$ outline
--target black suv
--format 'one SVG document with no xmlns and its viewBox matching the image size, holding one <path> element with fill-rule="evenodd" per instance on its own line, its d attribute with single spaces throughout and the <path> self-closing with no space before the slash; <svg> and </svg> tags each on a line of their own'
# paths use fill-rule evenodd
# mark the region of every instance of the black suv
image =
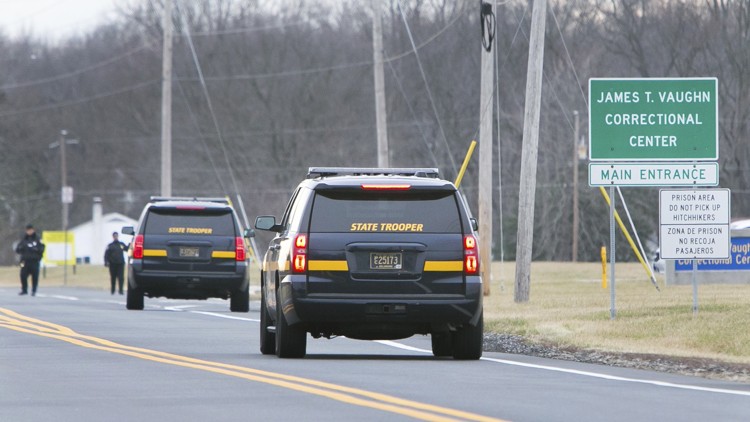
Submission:
<svg viewBox="0 0 750 422">
<path fill-rule="evenodd" d="M 129 249 L 128 274 L 127 309 L 140 310 L 144 309 L 144 296 L 184 299 L 230 298 L 230 310 L 234 312 L 247 312 L 249 308 L 249 281 L 247 275 L 247 250 L 244 239 L 251 233 L 242 231 L 236 213 L 227 200 L 220 198 L 174 198 L 152 197 L 140 216 L 137 228 L 123 226 L 122 233 L 135 235 Z"/>
<path fill-rule="evenodd" d="M 262 353 L 293 358 L 304 357 L 308 332 L 315 338 L 341 335 L 356 339 L 401 339 L 417 334 L 430 334 L 434 356 L 452 356 L 457 359 L 477 359 L 481 357 L 483 336 L 482 283 L 479 273 L 479 257 L 475 235 L 476 225 L 463 198 L 453 183 L 438 178 L 438 169 L 390 169 L 310 168 L 308 176 L 295 190 L 279 223 L 274 216 L 257 216 L 255 228 L 277 233 L 265 253 L 262 269 L 260 341 Z"/>
</svg>

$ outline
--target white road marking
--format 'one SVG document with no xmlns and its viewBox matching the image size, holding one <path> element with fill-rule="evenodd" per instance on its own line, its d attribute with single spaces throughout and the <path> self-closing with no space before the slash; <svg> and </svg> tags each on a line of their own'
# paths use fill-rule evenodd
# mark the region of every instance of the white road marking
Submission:
<svg viewBox="0 0 750 422">
<path fill-rule="evenodd" d="M 79 298 L 70 296 L 56 295 L 52 295 L 38 294 L 35 296 L 41 297 L 45 297 L 61 299 L 63 300 L 76 301 L 80 300 Z"/>
<path fill-rule="evenodd" d="M 255 322 L 260 322 L 260 320 L 235 316 L 210 312 L 202 311 L 189 311 L 187 312 L 206 315 L 211 316 L 228 319 Z"/>
<path fill-rule="evenodd" d="M 179 305 L 175 306 L 164 306 L 163 308 L 164 310 L 181 312 L 184 311 L 189 308 L 193 308 L 199 306 L 197 305 Z"/>
<path fill-rule="evenodd" d="M 600 373 L 563 368 L 545 365 L 540 365 L 495 358 L 482 357 L 481 360 L 515 366 L 558 372 L 609 380 L 614 381 L 626 382 L 644 384 L 663 387 L 714 393 L 744 396 L 750 397 L 750 391 L 745 391 L 697 386 L 642 379 L 622 377 Z M 379 343 L 404 350 L 432 354 L 431 350 L 422 349 L 406 345 L 392 341 L 376 341 Z"/>
</svg>

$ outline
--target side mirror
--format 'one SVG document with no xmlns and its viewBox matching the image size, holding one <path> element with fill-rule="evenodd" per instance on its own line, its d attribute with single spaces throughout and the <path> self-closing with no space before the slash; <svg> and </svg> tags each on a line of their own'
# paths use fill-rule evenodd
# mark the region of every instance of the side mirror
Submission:
<svg viewBox="0 0 750 422">
<path fill-rule="evenodd" d="M 274 231 L 278 232 L 280 227 L 276 223 L 275 216 L 256 216 L 255 227 L 256 229 L 268 231 Z"/>
<path fill-rule="evenodd" d="M 246 228 L 243 233 L 245 238 L 254 238 L 255 236 L 255 232 L 254 230 L 250 228 Z"/>
<path fill-rule="evenodd" d="M 123 234 L 130 235 L 134 235 L 135 233 L 134 227 L 132 226 L 124 226 L 123 228 L 122 226 L 121 233 Z"/>
<path fill-rule="evenodd" d="M 472 217 L 470 219 L 472 230 L 476 232 L 479 228 L 478 227 L 478 223 L 477 219 Z"/>
</svg>

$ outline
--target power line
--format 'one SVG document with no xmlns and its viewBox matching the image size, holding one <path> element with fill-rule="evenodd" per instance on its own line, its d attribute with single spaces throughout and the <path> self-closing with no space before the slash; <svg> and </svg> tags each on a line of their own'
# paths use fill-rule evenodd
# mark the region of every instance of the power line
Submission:
<svg viewBox="0 0 750 422">
<path fill-rule="evenodd" d="M 28 113 L 43 111 L 74 105 L 85 103 L 91 101 L 125 93 L 146 87 L 153 84 L 161 82 L 161 79 L 155 79 L 153 80 L 145 81 L 126 87 L 90 96 L 67 101 L 40 106 L 0 113 L 0 117 L 10 117 Z"/>
<path fill-rule="evenodd" d="M 194 32 L 191 35 L 194 37 L 210 36 L 215 35 L 228 35 L 241 34 L 276 29 L 281 29 L 289 27 L 298 26 L 302 25 L 306 22 L 300 21 L 286 24 L 271 25 L 259 27 L 253 27 L 241 28 L 222 30 L 208 31 Z"/>
<path fill-rule="evenodd" d="M 286 71 L 255 74 L 245 74 L 221 76 L 211 76 L 205 77 L 205 81 L 243 80 L 247 80 L 306 75 L 330 71 L 341 70 L 359 67 L 368 67 L 373 65 L 373 61 L 360 61 L 340 64 L 316 68 L 292 70 Z M 416 46 L 416 50 L 420 50 L 431 43 L 450 28 L 462 17 L 463 13 L 460 13 L 452 20 L 442 28 L 423 42 Z M 413 48 L 398 54 L 384 58 L 384 62 L 389 63 L 416 54 Z M 181 81 L 196 81 L 196 78 L 180 78 Z"/>
<path fill-rule="evenodd" d="M 424 81 L 426 90 L 436 118 L 441 135 L 448 153 L 454 174 L 457 174 L 457 167 L 440 119 L 435 102 L 432 95 L 417 49 L 405 14 L 401 5 L 401 1 L 397 0 L 397 4 L 404 23 L 412 46 L 423 81 Z"/>
<path fill-rule="evenodd" d="M 305 75 L 372 65 L 373 61 L 364 61 L 362 62 L 348 63 L 318 68 L 249 75 L 243 75 L 204 77 L 203 81 L 244 80 Z M 120 89 L 64 102 L 33 107 L 1 113 L 0 117 L 9 117 L 29 113 L 48 110 L 82 103 L 138 89 L 161 80 L 151 80 Z M 41 79 L 3 85 L 0 89 L 8 90 L 42 84 L 63 79 L 90 71 L 118 61 L 147 48 L 146 44 L 122 54 L 87 67 L 63 74 Z M 428 45 L 458 21 L 461 16 L 460 14 L 415 49 L 418 50 Z M 411 50 L 384 59 L 384 62 L 391 62 L 415 54 L 416 50 Z M 176 81 L 197 81 L 201 78 L 175 78 Z M 451 161 L 454 161 L 451 154 Z"/>
<path fill-rule="evenodd" d="M 220 176 L 212 156 L 210 152 L 204 136 L 199 136 L 200 141 L 206 155 L 208 159 L 212 169 L 216 176 L 222 191 L 227 192 L 227 190 L 224 185 L 223 180 Z M 181 83 L 178 82 L 177 84 L 179 88 L 186 107 L 191 121 L 197 133 L 201 133 L 201 129 L 196 116 L 195 115 Z"/>
<path fill-rule="evenodd" d="M 211 99 L 205 81 L 200 63 L 190 34 L 189 27 L 179 6 L 177 3 L 177 10 L 183 25 L 183 31 L 185 31 L 190 49 L 201 83 L 202 88 L 218 138 L 220 146 L 222 150 L 225 162 L 231 178 L 235 194 L 239 194 L 239 188 L 229 158 L 225 144 Z"/>
<path fill-rule="evenodd" d="M 551 8 L 552 15 L 559 33 L 568 60 L 568 64 L 570 65 L 584 102 L 584 103 L 588 109 L 588 103 L 587 98 L 584 92 L 571 56 L 566 43 L 557 18 L 555 13 L 554 8 Z"/>
<path fill-rule="evenodd" d="M 403 97 L 412 116 L 416 124 L 426 148 L 432 159 L 433 163 L 437 166 L 438 162 L 435 155 L 430 146 L 425 133 L 418 121 L 415 111 L 412 106 L 400 80 L 391 62 L 389 62 L 389 67 L 391 71 L 396 82 L 398 88 Z"/>
<path fill-rule="evenodd" d="M 0 90 L 5 90 L 5 91 L 39 85 L 67 78 L 91 71 L 108 65 L 130 56 L 147 48 L 147 45 L 142 45 L 126 52 L 122 54 L 102 61 L 86 67 L 62 74 L 50 77 L 34 80 L 8 84 L 0 86 Z"/>
</svg>

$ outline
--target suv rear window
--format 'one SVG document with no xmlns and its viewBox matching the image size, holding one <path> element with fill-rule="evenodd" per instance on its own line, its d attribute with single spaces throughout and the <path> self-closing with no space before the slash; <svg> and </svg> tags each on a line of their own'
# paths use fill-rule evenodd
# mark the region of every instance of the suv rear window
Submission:
<svg viewBox="0 0 750 422">
<path fill-rule="evenodd" d="M 195 210 L 157 209 L 152 209 L 146 219 L 144 232 L 148 234 L 169 235 L 203 235 L 226 236 L 235 236 L 235 229 L 232 215 L 230 209 L 210 210 L 203 210 L 197 213 Z"/>
<path fill-rule="evenodd" d="M 318 192 L 314 200 L 311 218 L 311 230 L 317 232 L 395 232 L 406 233 L 410 232 L 429 233 L 461 233 L 460 215 L 454 192 L 418 192 L 378 193 L 345 191 L 343 192 Z"/>
</svg>

